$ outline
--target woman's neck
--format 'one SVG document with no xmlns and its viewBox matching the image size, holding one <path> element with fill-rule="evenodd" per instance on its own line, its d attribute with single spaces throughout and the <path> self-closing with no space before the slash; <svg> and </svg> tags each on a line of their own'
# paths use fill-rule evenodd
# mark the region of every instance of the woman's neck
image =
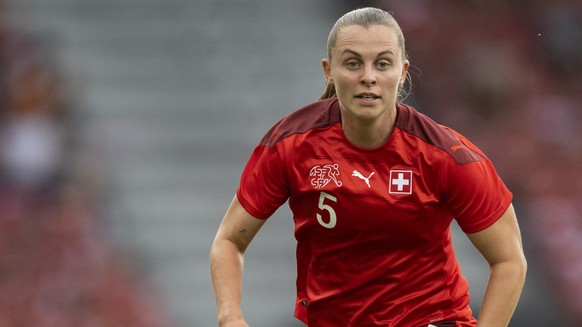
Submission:
<svg viewBox="0 0 582 327">
<path fill-rule="evenodd" d="M 382 115 L 373 119 L 363 120 L 343 111 L 341 112 L 342 122 L 342 128 L 346 137 L 350 142 L 358 147 L 372 149 L 380 147 L 384 145 L 393 132 L 396 118 L 396 110 L 388 110 Z"/>
</svg>

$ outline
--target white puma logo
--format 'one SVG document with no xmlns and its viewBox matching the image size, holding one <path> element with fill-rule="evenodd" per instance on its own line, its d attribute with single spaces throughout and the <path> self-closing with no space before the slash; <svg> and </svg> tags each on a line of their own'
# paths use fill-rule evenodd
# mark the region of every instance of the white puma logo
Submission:
<svg viewBox="0 0 582 327">
<path fill-rule="evenodd" d="M 370 185 L 370 181 L 369 181 L 372 176 L 373 176 L 375 172 L 372 172 L 367 178 L 362 175 L 359 171 L 353 169 L 352 176 L 357 177 L 365 181 L 369 189 L 371 187 Z"/>
</svg>

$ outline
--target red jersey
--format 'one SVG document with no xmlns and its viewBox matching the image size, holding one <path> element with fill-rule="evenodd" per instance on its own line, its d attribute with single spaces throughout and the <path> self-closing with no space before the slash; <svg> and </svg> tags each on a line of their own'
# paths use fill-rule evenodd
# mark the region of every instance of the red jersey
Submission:
<svg viewBox="0 0 582 327">
<path fill-rule="evenodd" d="M 496 222 L 510 205 L 512 196 L 498 176 L 492 164 L 479 149 L 458 133 L 437 123 L 406 104 L 398 104 L 394 131 L 386 143 L 377 149 L 362 149 L 349 142 L 342 131 L 339 104 L 336 98 L 316 102 L 285 117 L 266 134 L 251 156 L 243 172 L 237 196 L 243 207 L 256 218 L 266 219 L 287 200 L 293 214 L 297 244 L 297 294 L 295 316 L 307 324 L 320 327 L 355 326 L 419 326 L 446 320 L 465 322 L 463 326 L 477 325 L 469 307 L 468 285 L 455 258 L 450 236 L 450 224 L 455 218 L 463 231 L 469 233 L 480 231 Z"/>
</svg>

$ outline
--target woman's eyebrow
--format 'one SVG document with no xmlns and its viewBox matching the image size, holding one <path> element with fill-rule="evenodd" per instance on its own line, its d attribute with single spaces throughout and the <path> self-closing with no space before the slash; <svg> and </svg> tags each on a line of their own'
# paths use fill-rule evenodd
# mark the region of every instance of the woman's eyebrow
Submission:
<svg viewBox="0 0 582 327">
<path fill-rule="evenodd" d="M 351 54 L 357 57 L 361 58 L 362 56 L 361 54 L 356 51 L 349 49 L 345 49 L 342 53 L 342 55 L 345 55 L 346 53 Z M 394 52 L 391 50 L 386 50 L 377 54 L 376 57 L 380 57 L 385 55 L 389 55 L 394 56 Z"/>
<path fill-rule="evenodd" d="M 351 54 L 357 57 L 361 57 L 363 56 L 359 53 L 353 50 L 349 49 L 345 49 L 342 53 L 342 55 L 345 55 L 346 53 Z"/>
</svg>

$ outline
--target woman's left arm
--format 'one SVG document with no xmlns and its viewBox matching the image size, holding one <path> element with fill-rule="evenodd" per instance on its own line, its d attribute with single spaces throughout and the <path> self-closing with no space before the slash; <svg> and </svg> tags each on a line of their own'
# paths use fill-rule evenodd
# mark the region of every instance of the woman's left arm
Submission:
<svg viewBox="0 0 582 327">
<path fill-rule="evenodd" d="M 511 205 L 498 221 L 489 227 L 479 232 L 467 234 L 471 241 L 490 265 L 490 273 L 478 320 L 478 327 L 503 327 L 508 326 L 522 291 L 525 280 L 527 265 L 523 250 L 520 232 L 513 206 Z"/>
</svg>

